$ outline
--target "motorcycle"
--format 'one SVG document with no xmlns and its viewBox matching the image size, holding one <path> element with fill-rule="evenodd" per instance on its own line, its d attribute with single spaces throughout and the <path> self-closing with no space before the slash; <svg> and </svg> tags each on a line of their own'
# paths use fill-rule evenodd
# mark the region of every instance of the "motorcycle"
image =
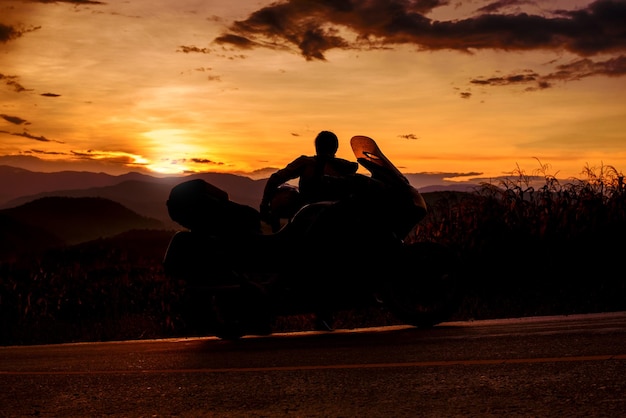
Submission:
<svg viewBox="0 0 626 418">
<path fill-rule="evenodd" d="M 265 233 L 260 230 L 260 213 L 253 208 L 232 202 L 224 191 L 202 180 L 184 182 L 173 188 L 167 202 L 170 217 L 187 229 L 176 232 L 169 243 L 163 262 L 166 276 L 184 284 L 182 316 L 200 332 L 224 339 L 237 339 L 245 335 L 266 335 L 272 333 L 272 325 L 278 316 L 308 314 L 329 317 L 333 312 L 377 306 L 387 310 L 401 322 L 418 327 L 431 327 L 450 318 L 459 306 L 460 298 L 456 272 L 458 263 L 455 254 L 442 245 L 432 242 L 408 242 L 404 239 L 426 215 L 427 207 L 423 197 L 381 151 L 373 139 L 365 136 L 353 136 L 351 146 L 359 164 L 369 171 L 370 175 L 357 173 L 346 178 L 328 180 L 349 191 L 347 197 L 335 201 L 319 202 L 303 205 L 277 232 Z M 285 189 L 293 196 L 294 188 Z M 274 204 L 272 211 L 281 212 Z"/>
</svg>

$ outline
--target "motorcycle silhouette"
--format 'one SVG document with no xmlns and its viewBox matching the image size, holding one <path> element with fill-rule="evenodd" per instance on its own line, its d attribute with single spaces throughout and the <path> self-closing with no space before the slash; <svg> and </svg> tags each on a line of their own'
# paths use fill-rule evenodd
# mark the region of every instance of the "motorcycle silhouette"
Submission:
<svg viewBox="0 0 626 418">
<path fill-rule="evenodd" d="M 227 339 L 237 339 L 245 335 L 271 333 L 273 323 L 278 316 L 315 313 L 322 315 L 338 311 L 378 306 L 392 313 L 401 322 L 418 327 L 431 327 L 450 318 L 459 306 L 460 297 L 456 274 L 457 262 L 455 254 L 442 245 L 432 242 L 406 242 L 405 238 L 426 215 L 427 207 L 423 197 L 381 151 L 373 139 L 365 136 L 353 136 L 351 146 L 359 164 L 372 175 L 356 174 L 343 179 L 329 178 L 329 187 L 343 187 L 350 191 L 349 196 L 338 201 L 310 203 L 300 208 L 281 229 L 272 233 L 260 233 L 259 213 L 255 209 L 231 202 L 225 192 L 201 180 L 194 180 L 174 186 L 167 201 L 170 217 L 188 229 L 174 233 L 162 262 L 168 277 L 184 284 L 181 314 L 199 332 Z"/>
</svg>

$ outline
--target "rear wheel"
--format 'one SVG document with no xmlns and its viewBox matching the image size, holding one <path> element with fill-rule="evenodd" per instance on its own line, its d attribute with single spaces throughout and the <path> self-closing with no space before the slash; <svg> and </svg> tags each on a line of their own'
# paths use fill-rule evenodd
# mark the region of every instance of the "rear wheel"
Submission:
<svg viewBox="0 0 626 418">
<path fill-rule="evenodd" d="M 273 321 L 273 316 L 270 311 L 268 298 L 263 288 L 253 283 L 244 283 L 233 288 L 215 292 L 210 300 L 211 311 L 208 319 L 214 336 L 227 340 L 235 340 L 245 335 L 270 335 Z"/>
<path fill-rule="evenodd" d="M 408 324 L 423 328 L 431 327 L 450 318 L 457 310 L 461 301 L 461 295 L 457 276 L 458 262 L 456 255 L 446 247 L 436 243 L 425 242 L 408 245 L 402 249 L 402 254 L 394 268 L 394 273 L 387 283 L 383 297 L 385 303 L 389 310 L 400 320 Z"/>
</svg>

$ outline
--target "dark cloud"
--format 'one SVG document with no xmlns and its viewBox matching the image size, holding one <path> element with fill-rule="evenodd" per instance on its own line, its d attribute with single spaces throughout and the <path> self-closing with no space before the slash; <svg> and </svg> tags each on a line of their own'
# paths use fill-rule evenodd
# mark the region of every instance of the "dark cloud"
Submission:
<svg viewBox="0 0 626 418">
<path fill-rule="evenodd" d="M 16 92 L 20 92 L 27 91 L 27 89 L 21 85 L 18 81 L 17 82 L 18 78 L 17 76 L 12 76 L 1 74 L 0 75 L 0 82 L 4 83 L 6 85 Z"/>
<path fill-rule="evenodd" d="M 41 28 L 40 26 L 20 29 L 0 23 L 0 42 L 5 43 L 21 37 L 23 34 L 37 30 Z"/>
<path fill-rule="evenodd" d="M 16 116 L 12 116 L 4 114 L 0 114 L 0 118 L 1 118 L 13 124 L 18 125 L 26 124 L 27 125 L 29 124 L 26 120 Z"/>
<path fill-rule="evenodd" d="M 41 96 L 48 97 L 58 97 L 62 96 L 60 94 L 50 93 L 42 93 Z"/>
<path fill-rule="evenodd" d="M 180 46 L 178 51 L 176 52 L 191 53 L 204 53 L 206 54 L 211 52 L 210 49 L 206 48 L 201 48 L 194 46 L 186 46 L 182 45 L 184 46 Z"/>
<path fill-rule="evenodd" d="M 548 16 L 529 15 L 525 13 L 509 14 L 493 13 L 505 7 L 523 4 L 523 1 L 503 0 L 481 9 L 481 14 L 463 20 L 435 21 L 428 18 L 426 14 L 436 7 L 448 3 L 444 0 L 410 1 L 397 0 L 345 1 L 312 0 L 306 2 L 292 0 L 282 3 L 274 3 L 253 13 L 245 20 L 234 22 L 227 33 L 215 39 L 216 43 L 247 49 L 261 46 L 271 48 L 297 50 L 306 60 L 324 60 L 326 51 L 334 48 L 347 49 L 364 49 L 406 44 L 411 44 L 422 50 L 437 50 L 446 49 L 470 52 L 477 49 L 523 50 L 543 49 L 564 50 L 585 56 L 626 50 L 626 2 L 619 0 L 598 0 L 581 10 L 557 10 Z M 341 29 L 349 29 L 357 36 L 353 39 L 347 39 Z"/>
<path fill-rule="evenodd" d="M 245 37 L 232 34 L 226 34 L 216 37 L 215 42 L 221 44 L 227 44 L 242 49 L 253 49 L 251 48 L 262 46 L 262 44 L 256 43 Z"/>
<path fill-rule="evenodd" d="M 405 139 L 412 140 L 416 140 L 419 138 L 416 135 L 411 133 L 412 134 L 406 134 L 398 135 L 400 138 Z"/>
<path fill-rule="evenodd" d="M 85 152 L 74 151 L 70 151 L 70 155 L 76 159 L 81 160 L 92 160 L 101 163 L 117 165 L 128 166 L 141 166 L 145 164 L 137 163 L 133 157 L 128 155 L 113 155 L 108 153 L 89 150 Z"/>
<path fill-rule="evenodd" d="M 104 2 L 97 1 L 91 0 L 32 0 L 33 2 L 42 3 L 68 3 L 78 5 L 96 5 L 107 4 Z"/>
<path fill-rule="evenodd" d="M 1 23 L 0 24 L 0 42 L 6 42 L 20 36 L 21 34 L 16 31 L 13 27 L 5 25 Z"/>
<path fill-rule="evenodd" d="M 558 81 L 570 81 L 579 80 L 587 77 L 600 75 L 604 76 L 615 77 L 626 75 L 626 55 L 622 55 L 603 61 L 594 61 L 588 58 L 584 58 L 556 66 L 556 71 L 542 75 L 530 70 L 505 76 L 481 77 L 470 80 L 471 84 L 483 86 L 498 86 L 521 85 L 528 85 L 527 90 L 545 89 L 553 86 L 553 82 Z"/>
<path fill-rule="evenodd" d="M 16 136 L 18 136 L 42 142 L 53 142 L 61 144 L 65 143 L 60 141 L 49 139 L 43 136 L 38 136 L 31 134 L 26 131 L 22 132 L 23 133 L 18 133 L 6 131 L 2 130 L 4 131 L 0 131 L 0 133 L 5 134 Z"/>
<path fill-rule="evenodd" d="M 67 153 L 54 151 L 48 151 L 36 149 L 30 149 L 32 150 L 24 151 L 25 154 L 33 154 L 52 155 L 68 155 Z"/>
<path fill-rule="evenodd" d="M 0 42 L 3 43 L 14 40 L 29 32 L 32 32 L 41 29 L 41 26 L 34 26 L 22 28 L 19 28 L 0 23 Z M 48 3 L 52 4 L 61 3 L 68 3 L 76 5 L 101 5 L 107 3 L 93 0 L 29 0 L 34 3 Z"/>
<path fill-rule="evenodd" d="M 558 71 L 554 73 L 547 75 L 545 79 L 551 79 L 574 80 L 596 75 L 615 76 L 621 76 L 626 75 L 626 55 L 622 55 L 617 57 L 609 59 L 605 61 L 595 62 L 587 58 L 578 60 L 570 63 L 557 66 Z"/>
<path fill-rule="evenodd" d="M 505 76 L 492 77 L 485 79 L 474 79 L 470 81 L 472 84 L 483 85 L 501 85 L 520 84 L 532 82 L 536 82 L 540 75 L 529 71 L 524 73 Z"/>
<path fill-rule="evenodd" d="M 219 162 L 217 162 L 209 159 L 201 158 L 192 158 L 191 160 L 190 158 L 190 162 L 198 164 L 217 165 L 222 165 L 225 163 Z"/>
<path fill-rule="evenodd" d="M 64 142 L 49 139 L 43 136 L 35 136 L 25 131 L 21 133 L 14 133 L 11 135 L 19 136 L 43 142 L 51 142 L 62 143 Z"/>
</svg>

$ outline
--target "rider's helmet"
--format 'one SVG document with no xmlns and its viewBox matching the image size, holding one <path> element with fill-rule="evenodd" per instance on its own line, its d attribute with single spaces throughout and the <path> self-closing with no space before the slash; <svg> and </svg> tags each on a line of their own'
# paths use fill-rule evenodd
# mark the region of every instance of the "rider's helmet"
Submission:
<svg viewBox="0 0 626 418">
<path fill-rule="evenodd" d="M 338 139 L 336 135 L 332 132 L 328 131 L 321 131 L 315 139 L 315 143 L 316 153 L 319 155 L 334 156 L 338 149 Z"/>
</svg>

